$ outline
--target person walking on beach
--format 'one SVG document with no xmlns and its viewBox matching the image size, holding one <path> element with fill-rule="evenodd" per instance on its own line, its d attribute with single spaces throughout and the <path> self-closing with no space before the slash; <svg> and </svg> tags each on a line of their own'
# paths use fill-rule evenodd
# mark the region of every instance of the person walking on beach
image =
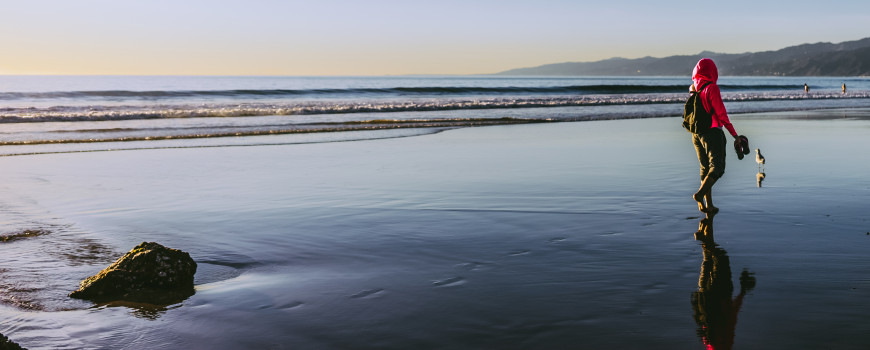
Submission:
<svg viewBox="0 0 870 350">
<path fill-rule="evenodd" d="M 809 87 L 805 82 L 804 87 L 805 93 L 808 94 L 809 92 Z"/>
<path fill-rule="evenodd" d="M 718 78 L 718 70 L 714 62 L 708 58 L 704 58 L 697 63 L 692 74 L 693 85 L 692 89 L 698 92 L 698 96 L 701 100 L 704 109 L 711 115 L 712 121 L 709 129 L 693 133 L 692 140 L 697 153 L 700 166 L 701 185 L 698 191 L 693 195 L 693 199 L 698 202 L 699 210 L 708 214 L 715 214 L 719 209 L 713 205 L 712 194 L 712 187 L 724 173 L 726 152 L 726 138 L 722 129 L 724 127 L 737 141 L 738 135 L 727 114 L 717 82 Z"/>
<path fill-rule="evenodd" d="M 842 93 L 845 94 L 846 94 L 846 86 L 845 82 L 842 86 Z"/>
</svg>

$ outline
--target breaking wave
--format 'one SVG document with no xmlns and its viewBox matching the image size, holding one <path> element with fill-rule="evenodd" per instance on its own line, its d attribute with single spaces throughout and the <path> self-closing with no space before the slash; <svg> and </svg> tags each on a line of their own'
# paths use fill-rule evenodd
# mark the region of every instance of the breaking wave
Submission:
<svg viewBox="0 0 870 350">
<path fill-rule="evenodd" d="M 531 108 L 593 106 L 683 103 L 686 97 L 686 93 L 669 93 L 664 94 L 606 95 L 557 97 L 479 98 L 382 100 L 372 101 L 311 101 L 268 103 L 251 102 L 243 103 L 165 104 L 153 105 L 125 105 L 111 106 L 99 104 L 78 106 L 26 107 L 22 108 L 14 107 L 0 108 L 0 123 L 46 122 L 61 121 L 95 121 L 185 118 L 268 116 L 401 112 Z M 748 92 L 723 95 L 723 99 L 727 102 L 856 99 L 870 98 L 870 92 L 851 93 L 847 95 L 835 93 L 823 93 L 807 95 L 802 93 L 766 93 Z"/>
<path fill-rule="evenodd" d="M 363 96 L 367 95 L 388 96 L 429 95 L 442 96 L 446 95 L 505 94 L 578 94 L 583 95 L 600 94 L 678 93 L 687 91 L 687 84 L 654 85 L 640 84 L 600 84 L 594 85 L 546 86 L 465 87 L 461 86 L 401 87 L 377 88 L 343 88 L 299 89 L 240 89 L 218 90 L 170 90 L 139 91 L 121 90 L 85 91 L 19 92 L 0 92 L 0 100 L 41 99 L 118 98 L 149 99 L 210 97 L 231 98 L 329 96 Z M 737 91 L 800 90 L 802 86 L 790 84 L 786 85 L 765 84 L 761 85 L 727 85 L 720 85 L 723 89 Z"/>
</svg>

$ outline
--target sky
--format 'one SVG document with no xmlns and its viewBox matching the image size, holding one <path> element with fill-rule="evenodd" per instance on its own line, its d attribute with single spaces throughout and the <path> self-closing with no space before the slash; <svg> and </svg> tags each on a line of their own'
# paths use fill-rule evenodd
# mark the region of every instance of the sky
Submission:
<svg viewBox="0 0 870 350">
<path fill-rule="evenodd" d="M 622 0 L 596 1 L 542 0 L 398 0 L 314 0 L 308 1 L 280 0 L 0 0 L 0 74 L 197 75 L 397 75 L 420 74 L 484 74 L 551 63 L 593 61 L 615 57 L 635 58 L 647 56 L 660 57 L 709 51 L 731 53 L 773 50 L 804 43 L 850 41 L 870 36 L 870 1 L 840 0 L 730 1 Z"/>
</svg>

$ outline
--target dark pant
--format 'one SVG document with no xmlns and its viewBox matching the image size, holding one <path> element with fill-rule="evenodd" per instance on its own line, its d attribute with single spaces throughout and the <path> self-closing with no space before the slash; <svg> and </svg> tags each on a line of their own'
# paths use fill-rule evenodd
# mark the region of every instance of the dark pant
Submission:
<svg viewBox="0 0 870 350">
<path fill-rule="evenodd" d="M 726 144 L 726 139 L 723 131 L 719 128 L 711 128 L 699 134 L 694 134 L 692 139 L 696 150 L 700 166 L 700 175 L 702 180 L 709 175 L 717 179 L 723 175 L 725 170 Z"/>
</svg>

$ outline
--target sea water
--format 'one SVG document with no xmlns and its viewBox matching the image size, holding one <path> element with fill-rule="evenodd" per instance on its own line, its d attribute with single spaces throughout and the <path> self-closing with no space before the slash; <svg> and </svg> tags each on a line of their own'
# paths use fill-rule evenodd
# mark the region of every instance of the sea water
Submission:
<svg viewBox="0 0 870 350">
<path fill-rule="evenodd" d="M 691 81 L 686 77 L 519 77 L 483 76 L 312 77 L 127 76 L 1 76 L 0 81 L 0 155 L 138 148 L 213 146 L 283 142 L 302 143 L 415 135 L 451 127 L 500 124 L 677 116 L 680 112 Z M 870 79 L 851 78 L 722 77 L 719 82 L 724 99 L 731 113 L 870 106 Z M 261 139 L 240 136 L 291 135 L 296 137 Z M 802 89 L 805 82 L 811 88 L 808 94 Z M 847 93 L 842 93 L 842 84 L 848 85 Z"/>
</svg>

